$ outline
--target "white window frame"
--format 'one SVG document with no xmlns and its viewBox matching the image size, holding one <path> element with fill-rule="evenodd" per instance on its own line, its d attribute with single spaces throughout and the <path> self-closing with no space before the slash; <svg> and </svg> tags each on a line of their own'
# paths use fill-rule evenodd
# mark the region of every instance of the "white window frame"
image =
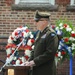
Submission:
<svg viewBox="0 0 75 75">
<path fill-rule="evenodd" d="M 53 5 L 55 5 L 55 0 L 49 0 L 49 3 Z M 21 1 L 22 0 L 15 0 L 15 4 L 19 4 Z M 34 1 L 33 3 L 35 3 Z"/>
<path fill-rule="evenodd" d="M 75 5 L 75 1 L 74 3 L 75 0 L 70 0 L 70 5 Z"/>
</svg>

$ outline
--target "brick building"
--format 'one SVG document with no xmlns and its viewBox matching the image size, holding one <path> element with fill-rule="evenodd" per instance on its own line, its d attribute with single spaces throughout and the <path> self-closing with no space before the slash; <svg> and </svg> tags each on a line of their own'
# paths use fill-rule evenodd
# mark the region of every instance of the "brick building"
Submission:
<svg viewBox="0 0 75 75">
<path fill-rule="evenodd" d="M 73 25 L 75 25 L 75 0 L 40 0 L 42 1 L 38 0 L 30 0 L 32 1 L 28 0 L 0 0 L 0 36 L 3 37 L 8 37 L 13 31 L 15 29 L 19 26 L 29 25 L 31 30 L 34 31 L 36 30 L 36 26 L 34 20 L 33 20 L 35 12 L 35 10 L 45 11 L 51 13 L 51 19 L 50 17 L 51 25 L 55 25 L 55 21 L 61 18 L 64 19 L 66 18 L 67 19 L 71 21 L 72 21 Z M 57 75 L 69 75 L 69 61 L 67 60 L 66 59 L 62 65 L 58 64 L 57 69 Z M 0 46 L 0 59 L 5 61 L 6 57 L 5 59 L 6 54 L 5 50 L 5 46 L 1 45 Z M 4 39 L 0 39 L 0 42 L 7 42 L 7 38 L 6 40 Z M 75 66 L 73 66 L 73 71 L 73 75 L 75 75 Z M 73 65 L 75 64 L 75 61 L 73 61 Z"/>
</svg>

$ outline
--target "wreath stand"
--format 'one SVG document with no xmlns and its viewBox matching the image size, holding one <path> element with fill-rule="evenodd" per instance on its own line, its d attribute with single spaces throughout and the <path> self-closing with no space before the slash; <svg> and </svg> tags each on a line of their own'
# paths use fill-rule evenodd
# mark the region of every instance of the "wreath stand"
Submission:
<svg viewBox="0 0 75 75">
<path fill-rule="evenodd" d="M 29 66 L 6 66 L 4 69 L 6 70 L 5 75 L 9 75 L 11 74 L 7 71 L 10 70 L 10 71 L 13 70 L 13 74 L 11 75 L 28 75 L 28 72 L 30 68 Z"/>
</svg>

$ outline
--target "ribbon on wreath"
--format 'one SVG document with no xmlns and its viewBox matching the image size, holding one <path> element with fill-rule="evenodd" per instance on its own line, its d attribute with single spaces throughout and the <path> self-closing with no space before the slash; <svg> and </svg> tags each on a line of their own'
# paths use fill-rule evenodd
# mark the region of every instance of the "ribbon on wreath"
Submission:
<svg viewBox="0 0 75 75">
<path fill-rule="evenodd" d="M 70 75 L 73 75 L 73 58 L 72 53 L 72 49 L 67 46 L 69 45 L 64 44 L 64 40 L 62 40 L 58 43 L 63 47 L 64 47 L 65 50 L 67 50 L 70 56 L 70 70 L 69 68 L 70 71 Z"/>
</svg>

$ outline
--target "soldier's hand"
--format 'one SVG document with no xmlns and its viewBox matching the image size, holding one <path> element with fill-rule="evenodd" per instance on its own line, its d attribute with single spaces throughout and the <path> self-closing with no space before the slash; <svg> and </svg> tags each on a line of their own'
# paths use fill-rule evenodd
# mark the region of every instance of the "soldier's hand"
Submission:
<svg viewBox="0 0 75 75">
<path fill-rule="evenodd" d="M 29 67 L 35 66 L 35 64 L 33 60 L 32 61 L 28 62 L 30 61 L 27 61 L 23 64 L 26 66 L 31 66 Z"/>
</svg>

